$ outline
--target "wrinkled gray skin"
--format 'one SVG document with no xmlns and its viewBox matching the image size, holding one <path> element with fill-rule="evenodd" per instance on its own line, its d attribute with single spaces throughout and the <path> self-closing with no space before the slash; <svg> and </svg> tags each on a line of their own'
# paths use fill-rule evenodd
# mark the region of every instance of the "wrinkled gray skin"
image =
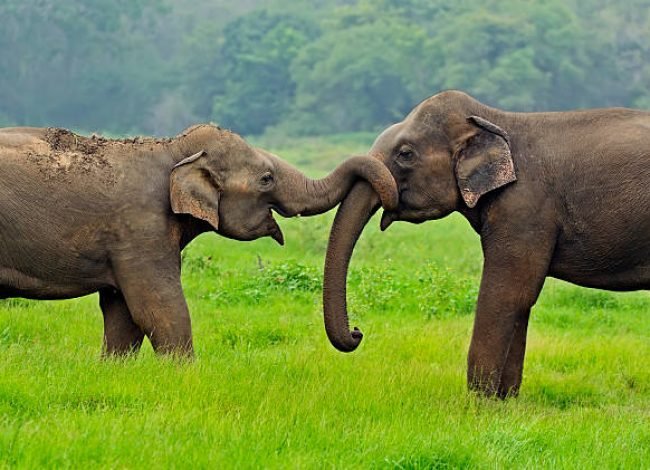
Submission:
<svg viewBox="0 0 650 470">
<path fill-rule="evenodd" d="M 502 397 L 518 394 L 521 383 L 529 315 L 547 276 L 594 288 L 624 291 L 650 289 L 650 112 L 626 109 L 607 109 L 551 113 L 510 113 L 486 106 L 460 92 L 450 91 L 433 96 L 419 105 L 401 122 L 382 132 L 369 153 L 386 164 L 397 182 L 400 195 L 398 210 L 384 212 L 381 223 L 384 230 L 394 221 L 422 222 L 441 218 L 455 211 L 461 212 L 481 238 L 484 264 L 468 361 L 468 386 L 487 395 Z M 333 345 L 341 351 L 353 351 L 362 339 L 360 330 L 349 331 L 346 307 L 346 273 L 354 245 L 369 218 L 379 206 L 377 198 L 365 183 L 357 184 L 342 203 L 333 223 L 325 266 L 324 305 L 326 331 Z"/>
<path fill-rule="evenodd" d="M 273 154 L 252 147 L 235 134 L 208 124 L 192 127 L 174 139 L 157 140 L 145 138 L 121 141 L 82 137 L 60 129 L 14 128 L 0 129 L 0 298 L 63 299 L 99 292 L 105 327 L 104 354 L 123 354 L 138 350 L 146 334 L 157 352 L 189 355 L 193 352 L 190 319 L 180 280 L 181 250 L 196 236 L 211 229 L 231 239 L 248 240 L 269 236 L 282 245 L 283 236 L 272 216 L 272 209 L 286 217 L 317 214 L 329 210 L 339 202 L 359 177 L 370 181 L 390 207 L 396 207 L 397 195 L 394 180 L 380 162 L 366 157 L 354 157 L 341 164 L 332 174 L 321 180 L 311 180 Z"/>
</svg>

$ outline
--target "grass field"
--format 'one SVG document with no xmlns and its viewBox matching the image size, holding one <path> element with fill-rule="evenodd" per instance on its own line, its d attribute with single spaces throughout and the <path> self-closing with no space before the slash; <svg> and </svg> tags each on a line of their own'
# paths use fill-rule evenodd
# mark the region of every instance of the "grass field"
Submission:
<svg viewBox="0 0 650 470">
<path fill-rule="evenodd" d="M 326 341 L 321 314 L 321 275 L 331 213 L 319 217 L 280 221 L 288 243 L 282 248 L 269 239 L 247 243 L 235 242 L 210 234 L 202 236 L 185 250 L 183 282 L 192 314 L 197 359 L 190 364 L 155 358 L 147 342 L 139 357 L 105 362 L 99 358 L 103 326 L 96 296 L 69 301 L 41 302 L 11 299 L 0 302 L 0 467 L 151 468 L 646 468 L 650 467 L 650 299 L 648 292 L 621 294 L 584 289 L 549 279 L 533 312 L 521 397 L 505 402 L 476 398 L 465 391 L 465 363 L 481 266 L 480 241 L 464 220 L 456 216 L 418 226 L 399 223 L 380 234 L 376 218 L 363 234 L 352 262 L 348 297 L 353 321 L 366 335 L 360 350 L 348 355 L 336 352 Z M 268 143 L 280 154 L 316 176 L 333 167 L 343 155 L 365 150 L 369 136 Z"/>
</svg>

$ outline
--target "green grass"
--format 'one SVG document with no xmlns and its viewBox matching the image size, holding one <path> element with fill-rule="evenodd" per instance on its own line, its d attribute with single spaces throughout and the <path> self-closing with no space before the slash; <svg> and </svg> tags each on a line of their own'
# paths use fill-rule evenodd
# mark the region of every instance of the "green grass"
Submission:
<svg viewBox="0 0 650 470">
<path fill-rule="evenodd" d="M 281 221 L 288 243 L 282 249 L 269 239 L 242 244 L 210 234 L 202 236 L 185 250 L 183 282 L 192 313 L 197 358 L 191 364 L 156 358 L 147 343 L 139 357 L 105 362 L 99 359 L 102 325 L 97 296 L 61 302 L 33 302 L 14 298 L 0 302 L 0 467 L 149 468 L 442 468 L 647 468 L 650 457 L 650 299 L 647 292 L 622 294 L 584 289 L 549 279 L 533 314 L 521 397 L 505 402 L 480 399 L 465 392 L 465 364 L 481 262 L 479 239 L 458 216 L 418 226 L 396 223 L 386 233 L 380 234 L 376 217 L 366 229 L 353 258 L 349 289 L 351 318 L 366 334 L 359 351 L 345 356 L 329 346 L 322 327 L 320 291 L 323 259 L 332 213 L 319 217 Z M 354 144 L 334 139 L 317 143 L 299 142 L 284 152 L 290 160 L 317 158 L 336 163 Z M 329 169 L 303 163 L 314 176 Z"/>
</svg>

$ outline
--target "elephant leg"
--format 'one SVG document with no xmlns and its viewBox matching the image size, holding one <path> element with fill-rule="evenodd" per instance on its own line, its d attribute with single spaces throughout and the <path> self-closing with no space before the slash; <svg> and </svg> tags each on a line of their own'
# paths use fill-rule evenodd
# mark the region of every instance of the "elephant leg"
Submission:
<svg viewBox="0 0 650 470">
<path fill-rule="evenodd" d="M 518 395 L 522 379 L 526 342 L 528 323 L 530 312 L 529 311 L 517 320 L 514 326 L 514 332 L 510 344 L 500 381 L 498 395 L 502 397 Z"/>
<path fill-rule="evenodd" d="M 190 317 L 180 281 L 180 256 L 171 255 L 166 259 L 150 262 L 134 261 L 132 257 L 128 262 L 115 262 L 115 274 L 134 322 L 140 327 L 150 340 L 155 352 L 161 354 L 172 354 L 189 357 L 193 355 L 193 349 Z"/>
<path fill-rule="evenodd" d="M 135 324 L 121 292 L 111 288 L 112 289 L 102 289 L 99 294 L 100 296 L 100 305 L 104 319 L 104 335 L 103 356 L 121 356 L 138 352 L 143 341 L 144 334 L 140 327 Z"/>
<path fill-rule="evenodd" d="M 539 232 L 523 232 L 523 237 L 534 237 L 533 240 L 516 238 L 495 232 L 482 239 L 484 255 L 484 264 L 473 332 L 468 358 L 468 387 L 489 396 L 506 397 L 511 388 L 520 386 L 522 365 L 525 349 L 525 340 L 529 313 L 541 291 L 551 258 L 553 240 L 549 238 L 545 244 Z"/>
<path fill-rule="evenodd" d="M 512 343 L 514 339 L 516 326 L 521 317 L 520 311 L 494 313 L 485 311 L 485 307 L 478 306 L 468 358 L 468 388 L 488 396 L 497 396 L 501 398 L 506 398 L 501 385 L 503 375 Z"/>
</svg>

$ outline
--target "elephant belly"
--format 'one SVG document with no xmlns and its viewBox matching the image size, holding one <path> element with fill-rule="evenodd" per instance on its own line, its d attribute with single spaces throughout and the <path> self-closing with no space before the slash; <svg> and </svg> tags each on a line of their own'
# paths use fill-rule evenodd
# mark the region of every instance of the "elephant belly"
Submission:
<svg viewBox="0 0 650 470">
<path fill-rule="evenodd" d="M 587 246 L 583 243 L 579 245 L 575 244 L 560 245 L 556 250 L 549 269 L 549 275 L 582 286 L 610 290 L 626 291 L 650 289 L 650 242 L 639 242 L 641 243 L 618 247 L 614 244 L 607 246 Z"/>
<path fill-rule="evenodd" d="M 14 268 L 0 267 L 0 298 L 19 297 L 34 299 L 62 299 L 78 297 L 93 293 L 104 287 L 115 285 L 110 276 L 86 276 L 79 273 L 69 272 L 62 276 L 57 276 L 52 273 L 45 272 L 37 274 L 28 273 Z"/>
<path fill-rule="evenodd" d="M 0 202 L 0 297 L 21 297 L 39 299 L 56 299 L 78 297 L 94 292 L 103 287 L 114 284 L 107 246 L 111 236 L 105 221 L 99 218 L 90 210 L 79 211 L 73 209 L 72 200 L 60 198 L 57 194 L 48 193 L 54 202 L 43 199 L 35 201 L 23 200 L 16 202 L 10 207 L 3 207 Z"/>
<path fill-rule="evenodd" d="M 20 297 L 38 299 L 57 299 L 78 297 L 94 292 L 103 287 L 115 285 L 109 258 L 105 248 L 99 246 L 90 238 L 85 238 L 86 245 L 57 237 L 47 237 L 42 235 L 52 232 L 44 225 L 41 230 L 21 231 L 0 236 L 0 297 Z M 30 235 L 20 235 L 26 232 Z"/>
</svg>

